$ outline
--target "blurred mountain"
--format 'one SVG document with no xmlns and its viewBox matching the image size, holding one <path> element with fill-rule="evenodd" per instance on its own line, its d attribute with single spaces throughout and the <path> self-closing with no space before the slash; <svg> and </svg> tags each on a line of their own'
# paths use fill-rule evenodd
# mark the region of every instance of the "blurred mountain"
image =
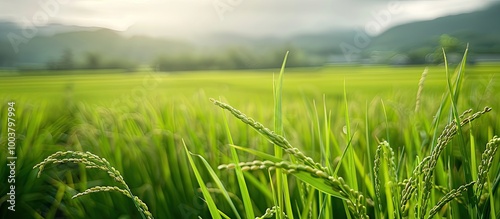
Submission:
<svg viewBox="0 0 500 219">
<path fill-rule="evenodd" d="M 148 61 L 157 56 L 165 53 L 169 54 L 184 51 L 190 49 L 190 45 L 182 42 L 172 41 L 165 39 L 154 38 L 141 36 L 135 36 L 128 38 L 124 37 L 115 31 L 107 29 L 101 29 L 94 31 L 83 31 L 58 34 L 48 37 L 36 37 L 31 40 L 27 46 L 18 52 L 22 54 L 19 58 L 19 62 L 43 62 L 59 58 L 62 50 L 70 49 L 76 56 L 91 53 L 95 53 L 105 57 L 114 57 L 124 59 L 134 60 L 139 63 Z"/>
<path fill-rule="evenodd" d="M 43 27 L 38 31 L 45 34 L 38 34 L 32 38 L 27 37 L 22 33 L 23 29 L 12 24 L 3 22 L 5 23 L 0 23 L 0 42 L 0 66 L 6 66 L 29 65 L 40 66 L 61 58 L 65 51 L 70 51 L 76 62 L 85 62 L 89 54 L 94 54 L 103 59 L 112 60 L 128 60 L 137 63 L 149 63 L 159 55 L 177 53 L 192 49 L 192 45 L 184 42 L 170 40 L 166 39 L 141 36 L 124 37 L 119 32 L 112 30 L 100 28 L 80 28 L 71 26 L 67 27 L 60 25 L 51 25 L 48 27 Z"/>
<path fill-rule="evenodd" d="M 36 26 L 36 34 L 39 36 L 49 36 L 58 34 L 63 33 L 71 32 L 86 31 L 92 31 L 100 29 L 99 27 L 85 27 L 73 25 L 68 25 L 58 24 L 52 23 L 54 24 L 49 24 L 45 26 Z M 0 21 L 0 32 L 3 35 L 7 35 L 7 33 L 13 33 L 22 35 L 23 28 L 30 28 L 28 27 L 24 27 L 13 22 L 5 21 Z"/>
<path fill-rule="evenodd" d="M 457 38 L 461 41 L 470 43 L 470 48 L 474 51 L 480 53 L 500 53 L 500 4 L 495 4 L 483 10 L 464 14 L 453 15 L 439 18 L 432 20 L 415 22 L 394 27 L 386 31 L 375 38 L 369 48 L 371 50 L 394 50 L 403 51 L 416 48 L 430 46 L 437 46 L 438 40 L 443 33 Z"/>
<path fill-rule="evenodd" d="M 18 27 L 15 23 L 9 22 L 1 22 L 0 20 L 0 33 L 6 34 L 12 32 L 18 32 L 16 31 L 20 30 L 19 25 Z"/>
<path fill-rule="evenodd" d="M 441 35 L 446 34 L 464 43 L 468 42 L 473 53 L 500 54 L 500 3 L 479 11 L 443 17 L 432 20 L 409 23 L 393 27 L 377 36 L 371 37 L 358 30 L 345 29 L 319 33 L 306 33 L 285 38 L 271 37 L 256 38 L 228 33 L 222 33 L 205 36 L 198 36 L 188 39 L 172 39 L 144 36 L 127 36 L 126 32 L 121 32 L 102 28 L 70 26 L 55 24 L 35 28 L 37 34 L 27 35 L 23 28 L 11 22 L 0 22 L 0 67 L 13 67 L 23 65 L 43 66 L 63 59 L 70 54 L 75 63 L 96 65 L 96 60 L 130 62 L 141 64 L 151 64 L 160 57 L 164 60 L 180 60 L 189 56 L 190 63 L 205 62 L 205 66 L 209 66 L 211 62 L 216 62 L 210 57 L 216 57 L 219 62 L 226 60 L 239 64 L 229 65 L 237 68 L 242 65 L 246 68 L 279 65 L 285 51 L 291 51 L 291 57 L 296 59 L 296 65 L 320 65 L 335 59 L 339 62 L 346 62 L 346 45 L 355 50 L 358 59 L 377 51 L 387 51 L 422 57 L 438 48 Z M 368 40 L 366 45 L 360 46 L 355 43 L 361 34 Z M 253 63 L 263 59 L 276 60 L 263 65 Z"/>
</svg>

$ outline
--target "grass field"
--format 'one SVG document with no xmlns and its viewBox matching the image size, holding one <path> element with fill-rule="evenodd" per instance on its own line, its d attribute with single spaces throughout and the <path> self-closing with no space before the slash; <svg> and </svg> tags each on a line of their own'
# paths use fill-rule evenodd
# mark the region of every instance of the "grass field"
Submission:
<svg viewBox="0 0 500 219">
<path fill-rule="evenodd" d="M 0 217 L 35 218 L 141 218 L 134 201 L 117 192 L 95 193 L 72 199 L 73 195 L 97 185 L 120 186 L 104 172 L 70 162 L 47 166 L 38 179 L 34 166 L 56 151 L 88 151 L 105 159 L 122 174 L 132 193 L 144 201 L 155 218 L 216 218 L 210 203 L 230 218 L 248 218 L 263 215 L 274 206 L 280 206 L 289 218 L 361 218 L 363 213 L 355 214 L 363 205 L 370 218 L 426 217 L 441 197 L 452 197 L 436 213 L 436 218 L 497 218 L 500 214 L 500 198 L 498 184 L 500 177 L 500 157 L 487 147 L 488 142 L 500 133 L 500 123 L 498 119 L 500 85 L 497 81 L 500 65 L 467 66 L 460 86 L 452 86 L 457 99 L 450 101 L 444 66 L 430 66 L 420 96 L 420 110 L 415 111 L 419 81 L 425 66 L 403 67 L 375 66 L 332 66 L 315 69 L 285 69 L 281 98 L 273 94 L 273 76 L 278 81 L 280 69 L 235 71 L 153 73 L 70 72 L 66 75 L 21 76 L 14 74 L 0 75 L 2 152 L 0 163 L 6 164 L 7 132 L 8 102 L 15 101 L 16 123 L 16 213 L 7 210 L 8 188 L 6 179 L 0 182 Z M 289 143 L 326 168 L 323 173 L 333 177 L 329 184 L 333 190 L 319 192 L 322 182 L 330 180 L 317 172 L 304 181 L 305 175 L 282 173 L 294 169 L 300 172 L 304 161 L 292 154 L 280 151 L 279 143 L 269 141 L 273 136 L 260 133 L 210 102 L 211 97 L 229 104 L 287 139 Z M 450 128 L 444 126 L 458 118 L 458 114 L 470 108 L 475 112 L 482 111 L 486 105 L 494 109 L 467 125 L 457 127 L 458 133 L 436 157 L 432 174 L 423 168 L 421 175 L 413 175 L 414 168 L 440 144 L 439 135 Z M 400 206 L 407 181 L 413 176 L 416 194 L 410 197 L 406 206 Z M 217 169 L 218 165 L 268 159 L 272 163 L 242 165 L 234 170 Z M 344 191 L 339 193 L 331 183 L 342 176 L 347 187 L 359 192 Z M 237 159 L 230 144 L 256 150 L 252 152 L 237 150 Z M 9 176 L 9 170 L 1 167 L 0 176 Z M 282 110 L 276 109 L 276 99 L 282 100 Z M 206 165 L 200 157 L 186 153 L 186 149 L 206 159 Z M 199 183 L 194 166 L 198 170 L 203 183 Z M 207 164 L 212 168 L 217 178 L 207 170 Z M 242 168 L 259 170 L 241 173 Z M 212 203 L 203 191 L 211 193 Z M 342 202 L 344 195 L 354 199 Z M 427 196 L 426 207 L 419 206 Z M 485 166 L 489 167 L 489 174 L 484 175 Z M 245 176 L 245 184 L 240 181 L 241 174 Z M 219 179 L 225 185 L 223 190 L 218 183 Z M 491 154 L 482 155 L 486 148 Z M 271 217 L 283 218 L 281 213 Z"/>
</svg>

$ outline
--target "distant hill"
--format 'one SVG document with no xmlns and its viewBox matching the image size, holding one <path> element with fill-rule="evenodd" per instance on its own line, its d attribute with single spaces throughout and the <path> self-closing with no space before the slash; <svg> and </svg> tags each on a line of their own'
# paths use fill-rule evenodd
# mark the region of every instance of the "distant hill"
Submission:
<svg viewBox="0 0 500 219">
<path fill-rule="evenodd" d="M 370 37 L 368 46 L 359 48 L 354 45 L 354 39 L 359 32 L 359 30 L 342 29 L 319 33 L 306 33 L 286 38 L 263 38 L 257 39 L 234 35 L 226 34 L 207 39 L 201 42 L 210 45 L 223 46 L 228 44 L 235 43 L 250 45 L 256 48 L 267 48 L 279 45 L 289 47 L 293 54 L 294 49 L 299 50 L 308 57 L 316 58 L 339 57 L 340 62 L 345 61 L 344 52 L 340 45 L 344 43 L 354 46 L 359 52 L 359 56 L 368 56 L 374 51 L 391 51 L 394 53 L 414 53 L 409 55 L 423 56 L 439 47 L 439 40 L 441 35 L 446 34 L 456 38 L 464 44 L 469 43 L 471 52 L 478 54 L 500 54 L 500 4 L 493 4 L 485 9 L 468 13 L 447 16 L 431 20 L 414 22 L 395 26 L 375 37 Z"/>
<path fill-rule="evenodd" d="M 85 27 L 72 25 L 54 24 L 49 24 L 45 26 L 38 26 L 36 27 L 38 36 L 49 36 L 62 33 L 82 31 L 92 31 L 100 29 L 102 28 L 97 27 Z M 0 32 L 3 35 L 10 32 L 18 34 L 22 34 L 22 29 L 24 28 L 15 23 L 7 21 L 0 21 Z"/>
<path fill-rule="evenodd" d="M 227 33 L 222 33 L 205 36 L 199 36 L 191 41 L 143 36 L 129 36 L 125 33 L 102 28 L 70 26 L 58 24 L 52 24 L 42 27 L 37 27 L 37 34 L 32 38 L 24 38 L 24 42 L 18 45 L 19 52 L 15 52 L 12 45 L 7 36 L 12 33 L 23 38 L 23 29 L 14 23 L 8 22 L 0 22 L 0 67 L 10 67 L 22 65 L 43 66 L 61 59 L 64 54 L 71 54 L 76 62 L 92 62 L 91 58 L 99 58 L 109 62 L 119 60 L 123 62 L 132 62 L 140 64 L 150 64 L 159 58 L 175 60 L 181 60 L 189 56 L 191 64 L 198 62 L 215 62 L 209 57 L 214 57 L 221 62 L 228 59 L 238 64 L 233 66 L 245 66 L 249 68 L 258 65 L 257 60 L 281 60 L 286 50 L 291 50 L 291 57 L 295 59 L 297 65 L 320 65 L 335 58 L 339 62 L 345 61 L 345 56 L 340 46 L 343 42 L 353 44 L 353 40 L 358 32 L 348 29 L 336 30 L 320 33 L 306 33 L 285 38 L 271 37 L 254 38 Z M 365 59 L 374 51 L 390 51 L 386 54 L 402 53 L 408 55 L 422 58 L 431 51 L 437 50 L 440 35 L 447 34 L 461 41 L 470 43 L 470 51 L 477 54 L 500 54 L 500 4 L 495 4 L 483 10 L 462 14 L 448 16 L 426 21 L 420 21 L 396 26 L 375 37 L 370 38 L 370 42 L 368 46 L 359 49 L 359 59 Z M 271 61 L 263 66 L 279 66 L 279 61 Z"/>
<path fill-rule="evenodd" d="M 439 36 L 443 34 L 447 34 L 457 38 L 464 42 L 469 42 L 471 50 L 481 53 L 500 53 L 500 4 L 494 4 L 486 9 L 469 13 L 448 16 L 426 21 L 422 21 L 405 24 L 394 27 L 386 31 L 375 38 L 368 50 L 392 50 L 403 51 L 420 47 L 431 46 L 437 46 Z"/>
<path fill-rule="evenodd" d="M 44 62 L 58 58 L 63 50 L 70 49 L 77 56 L 87 53 L 96 53 L 106 57 L 115 57 L 123 59 L 135 60 L 137 62 L 146 62 L 161 54 L 169 54 L 190 49 L 189 45 L 185 43 L 163 39 L 139 36 L 125 37 L 114 31 L 106 29 L 101 29 L 94 31 L 84 31 L 63 33 L 48 37 L 37 37 L 33 38 L 30 43 L 19 52 L 24 55 L 20 55 L 19 62 Z"/>
<path fill-rule="evenodd" d="M 66 27 L 58 25 L 52 25 L 46 28 L 42 27 L 44 34 L 39 34 L 32 38 L 23 38 L 22 29 L 12 24 L 4 23 L 0 23 L 0 58 L 0 66 L 34 65 L 39 66 L 60 59 L 65 50 L 70 50 L 76 61 L 83 62 L 87 54 L 91 53 L 109 61 L 118 60 L 128 60 L 137 63 L 149 63 L 159 55 L 179 53 L 185 51 L 193 50 L 193 46 L 184 42 L 165 39 L 140 36 L 126 37 L 115 31 L 101 28 L 84 28 Z M 14 50 L 12 45 L 7 37 L 7 33 L 14 33 L 26 40 L 26 43 L 19 43 L 17 54 Z"/>
</svg>

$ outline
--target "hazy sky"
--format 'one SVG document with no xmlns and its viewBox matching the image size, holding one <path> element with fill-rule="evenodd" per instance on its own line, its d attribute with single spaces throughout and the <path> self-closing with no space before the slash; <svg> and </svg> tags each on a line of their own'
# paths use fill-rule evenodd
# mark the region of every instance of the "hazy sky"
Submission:
<svg viewBox="0 0 500 219">
<path fill-rule="evenodd" d="M 140 33 L 150 35 L 164 35 L 171 36 L 194 35 L 216 32 L 226 32 L 244 34 L 252 36 L 285 35 L 299 33 L 334 30 L 349 27 L 365 28 L 369 24 L 378 24 L 380 29 L 386 29 L 394 25 L 415 20 L 430 19 L 445 15 L 477 10 L 486 7 L 494 0 L 430 0 L 426 1 L 412 0 L 389 1 L 381 0 L 272 0 L 265 1 L 251 0 L 41 0 L 37 1 L 29 0 L 0 0 L 0 19 L 23 23 L 27 20 L 35 24 L 57 23 L 86 26 L 94 26 L 111 28 L 117 30 L 128 30 L 133 33 Z"/>
</svg>

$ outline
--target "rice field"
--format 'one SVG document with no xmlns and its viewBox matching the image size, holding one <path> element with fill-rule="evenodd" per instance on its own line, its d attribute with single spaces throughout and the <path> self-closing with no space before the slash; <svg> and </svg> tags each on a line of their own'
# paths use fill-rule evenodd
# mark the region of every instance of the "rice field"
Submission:
<svg viewBox="0 0 500 219">
<path fill-rule="evenodd" d="M 274 69 L 237 71 L 153 72 L 121 73 L 100 71 L 88 72 L 69 72 L 65 75 L 44 74 L 40 75 L 3 72 L 0 78 L 0 123 L 2 152 L 0 174 L 0 218 L 7 218 L 332 218 L 498 218 L 500 214 L 500 161 L 496 149 L 499 144 L 500 123 L 498 118 L 500 86 L 497 81 L 500 64 L 467 66 L 456 73 L 451 65 L 448 75 L 444 66 L 429 66 L 424 75 L 425 66 L 396 67 L 386 66 L 332 66 L 302 69 L 296 68 Z M 15 212 L 8 209 L 10 188 L 7 178 L 12 172 L 4 165 L 10 162 L 7 158 L 9 107 L 15 101 L 15 153 L 17 157 L 15 169 Z M 61 152 L 49 160 L 43 160 L 56 152 Z M 44 161 L 43 170 L 37 165 Z"/>
</svg>

